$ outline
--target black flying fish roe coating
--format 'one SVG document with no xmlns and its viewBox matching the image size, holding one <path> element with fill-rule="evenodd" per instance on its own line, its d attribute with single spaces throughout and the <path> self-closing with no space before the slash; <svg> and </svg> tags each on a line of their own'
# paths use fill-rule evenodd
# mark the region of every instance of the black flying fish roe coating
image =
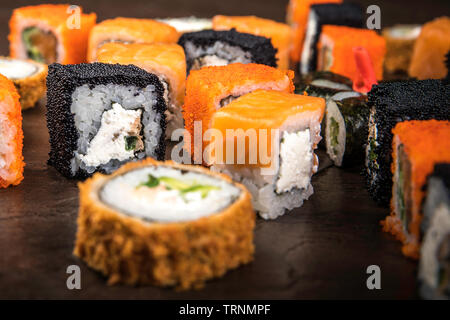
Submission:
<svg viewBox="0 0 450 320">
<path fill-rule="evenodd" d="M 74 120 L 74 116 L 70 111 L 72 100 L 72 95 L 75 89 L 86 84 L 94 86 L 112 84 L 134 86 L 144 88 L 154 84 L 157 103 L 152 107 L 162 116 L 161 120 L 163 132 L 160 138 L 159 145 L 156 152 L 158 160 L 163 160 L 165 151 L 164 133 L 166 125 L 164 113 L 167 107 L 164 98 L 164 88 L 158 77 L 132 65 L 107 64 L 99 63 L 71 65 L 63 65 L 54 63 L 49 66 L 47 80 L 47 110 L 46 114 L 50 140 L 50 148 L 48 164 L 53 166 L 63 175 L 70 178 L 85 178 L 90 175 L 85 170 L 79 169 L 74 176 L 71 170 L 71 160 L 74 156 L 74 152 L 77 148 L 77 142 L 79 137 Z"/>
<path fill-rule="evenodd" d="M 240 47 L 244 51 L 250 53 L 254 63 L 267 65 L 273 67 L 277 67 L 277 58 L 276 60 L 277 49 L 274 48 L 270 39 L 265 37 L 253 35 L 251 34 L 238 32 L 234 29 L 225 31 L 205 30 L 196 32 L 186 33 L 181 36 L 178 43 L 180 45 L 185 49 L 186 42 L 190 41 L 196 46 L 204 48 L 211 47 L 217 42 L 220 41 L 228 44 L 232 46 Z M 190 70 L 195 59 L 189 59 L 186 55 L 187 61 L 187 70 Z"/>
<path fill-rule="evenodd" d="M 312 5 L 310 8 L 310 12 L 314 11 L 317 19 L 316 31 L 311 43 L 311 56 L 309 61 L 308 70 L 309 72 L 317 70 L 317 59 L 318 55 L 317 46 L 322 30 L 323 25 L 332 25 L 345 26 L 359 28 L 364 28 L 364 23 L 363 10 L 359 5 L 351 3 L 336 4 L 332 3 L 330 4 L 322 4 Z M 300 63 L 306 63 L 301 61 Z"/>
<path fill-rule="evenodd" d="M 450 101 L 449 97 L 450 85 L 440 80 L 424 80 L 422 81 L 405 81 L 384 83 L 374 86 L 368 95 L 368 103 L 374 112 L 374 118 L 377 129 L 377 137 L 376 141 L 378 144 L 373 150 L 376 155 L 379 168 L 372 166 L 366 168 L 366 172 L 367 184 L 369 192 L 377 203 L 381 205 L 388 205 L 391 196 L 392 182 L 392 174 L 390 168 L 392 160 L 392 141 L 393 137 L 392 130 L 398 122 L 410 120 L 428 120 L 432 119 L 441 120 L 450 120 Z M 371 160 L 365 159 L 370 164 L 372 164 Z M 376 175 L 377 179 L 373 181 Z"/>
</svg>

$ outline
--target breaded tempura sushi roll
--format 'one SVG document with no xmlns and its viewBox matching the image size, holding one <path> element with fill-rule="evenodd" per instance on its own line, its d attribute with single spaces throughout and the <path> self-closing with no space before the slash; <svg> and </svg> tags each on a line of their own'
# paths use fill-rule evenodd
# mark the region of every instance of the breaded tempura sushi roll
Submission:
<svg viewBox="0 0 450 320">
<path fill-rule="evenodd" d="M 238 32 L 234 29 L 226 31 L 221 31 L 207 30 L 183 34 L 180 38 L 178 42 L 184 49 L 186 55 L 187 71 L 200 69 L 206 66 L 222 66 L 234 63 L 244 63 L 242 64 L 254 63 L 277 67 L 277 62 L 276 55 L 277 51 L 273 46 L 271 40 L 265 37 L 253 35 L 248 33 Z"/>
<path fill-rule="evenodd" d="M 45 95 L 46 87 L 47 65 L 36 62 L 32 60 L 21 60 L 4 57 L 0 57 L 0 74 L 2 74 L 12 81 L 16 87 L 20 96 L 20 103 L 23 110 L 33 107 L 39 99 Z"/>
<path fill-rule="evenodd" d="M 187 150 L 191 150 L 191 154 L 196 164 L 202 164 L 202 159 L 203 147 L 206 142 L 202 139 L 204 134 L 209 127 L 212 116 L 217 110 L 226 105 L 231 101 L 242 95 L 258 89 L 276 90 L 290 93 L 293 92 L 294 86 L 292 80 L 294 76 L 293 71 L 285 71 L 259 64 L 245 64 L 237 63 L 225 66 L 213 67 L 206 67 L 196 71 L 192 71 L 187 80 L 185 102 L 183 108 L 183 115 L 186 129 L 188 134 L 184 140 Z M 200 129 L 196 132 L 195 125 Z M 201 133 L 200 137 L 196 136 Z"/>
<path fill-rule="evenodd" d="M 96 25 L 91 31 L 89 36 L 88 51 L 87 57 L 89 62 L 93 62 L 96 61 L 97 51 L 99 47 L 108 42 L 135 43 L 176 43 L 179 37 L 179 34 L 176 29 L 169 25 L 155 20 L 147 19 L 140 19 L 119 17 L 114 19 L 105 20 Z"/>
<path fill-rule="evenodd" d="M 289 52 L 292 41 L 292 34 L 291 29 L 288 25 L 274 21 L 269 19 L 265 19 L 254 16 L 233 16 L 215 15 L 212 20 L 214 30 L 229 30 L 234 28 L 239 32 L 247 33 L 265 37 L 271 39 L 274 48 L 278 50 L 276 55 L 278 68 L 286 70 L 289 69 Z"/>
<path fill-rule="evenodd" d="M 164 97 L 165 88 L 157 76 L 132 65 L 92 63 L 90 64 L 68 65 L 53 64 L 49 66 L 49 74 L 47 78 L 47 125 L 49 130 L 50 142 L 49 164 L 55 167 L 60 173 L 70 178 L 84 178 L 97 171 L 111 173 L 124 163 L 149 156 L 160 160 L 164 159 L 165 149 L 165 119 L 166 105 Z"/>
<path fill-rule="evenodd" d="M 383 230 L 396 236 L 403 244 L 402 251 L 404 255 L 415 259 L 419 259 L 419 253 L 421 237 L 420 227 L 423 215 L 422 207 L 425 194 L 424 191 L 428 175 L 432 173 L 435 163 L 450 163 L 450 121 L 443 121 L 429 120 L 427 121 L 406 121 L 397 124 L 393 130 L 394 135 L 392 144 L 393 152 L 393 161 L 392 165 L 393 181 L 391 208 L 391 214 L 383 222 Z"/>
<path fill-rule="evenodd" d="M 366 157 L 365 161 L 367 186 L 370 194 L 378 204 L 388 206 L 392 193 L 392 174 L 391 170 L 392 156 L 392 130 L 397 123 L 408 120 L 427 120 L 431 119 L 444 120 L 449 120 L 450 101 L 448 95 L 450 85 L 438 80 L 426 80 L 422 81 L 403 81 L 382 83 L 373 87 L 367 96 L 370 109 L 368 141 L 366 147 Z"/>
<path fill-rule="evenodd" d="M 197 166 L 187 166 L 170 162 L 158 162 L 150 159 L 125 165 L 113 174 L 108 176 L 99 174 L 79 185 L 80 191 L 80 205 L 77 236 L 74 253 L 94 269 L 99 271 L 107 277 L 109 284 L 121 283 L 135 285 L 177 286 L 182 289 L 202 286 L 204 281 L 222 276 L 228 271 L 253 260 L 255 215 L 251 205 L 250 194 L 242 185 L 235 183 L 227 177 Z"/>
<path fill-rule="evenodd" d="M 442 17 L 434 20 L 423 25 L 419 36 L 415 44 L 408 72 L 410 77 L 414 77 L 420 80 L 427 79 L 438 79 L 446 77 L 447 71 L 445 65 L 445 56 L 450 50 L 450 17 Z"/>
<path fill-rule="evenodd" d="M 312 195 L 311 176 L 318 170 L 318 159 L 314 152 L 321 138 L 320 133 L 320 126 L 325 108 L 325 99 L 275 91 L 258 90 L 242 96 L 216 112 L 213 117 L 211 128 L 215 130 L 211 154 L 211 170 L 225 173 L 246 186 L 252 194 L 252 200 L 254 208 L 265 219 L 275 219 L 286 211 L 300 206 Z"/>
<path fill-rule="evenodd" d="M 194 16 L 189 16 L 191 17 L 172 18 L 156 19 L 156 20 L 167 24 L 175 28 L 180 34 L 184 33 L 195 32 L 210 29 L 212 29 L 212 20 L 209 18 L 198 18 Z"/>
<path fill-rule="evenodd" d="M 166 138 L 169 140 L 174 129 L 183 128 L 183 120 L 181 110 L 184 101 L 186 74 L 186 67 L 185 56 L 183 48 L 176 44 L 136 44 L 125 44 L 112 42 L 104 44 L 97 52 L 97 61 L 112 64 L 117 63 L 125 65 L 132 64 L 158 76 L 167 91 L 165 95 L 167 107 L 166 116 L 167 127 L 166 130 Z"/>
<path fill-rule="evenodd" d="M 422 232 L 424 235 L 420 253 L 420 259 L 418 277 L 420 285 L 420 294 L 423 299 L 450 299 L 450 194 L 450 163 L 440 163 L 435 166 L 433 173 L 428 179 L 427 184 L 426 199 L 424 203 L 424 215 L 421 227 Z"/>
<path fill-rule="evenodd" d="M 11 185 L 18 185 L 23 179 L 23 173 L 24 165 L 22 152 L 23 142 L 22 120 L 21 107 L 19 101 L 19 95 L 12 81 L 0 74 L 0 188 L 5 188 Z"/>
<path fill-rule="evenodd" d="M 328 71 L 345 76 L 355 82 L 359 77 L 360 72 L 357 67 L 353 52 L 353 48 L 358 47 L 362 47 L 366 49 L 370 57 L 370 60 L 377 80 L 383 80 L 383 66 L 386 49 L 385 39 L 372 30 L 353 28 L 344 26 L 324 25 L 322 31 L 318 45 L 318 52 L 317 69 L 321 71 Z"/>
<path fill-rule="evenodd" d="M 34 60 L 41 63 L 50 64 L 55 62 L 63 64 L 74 64 L 86 62 L 86 52 L 89 33 L 96 21 L 96 13 L 84 14 L 79 6 L 43 4 L 43 5 L 30 6 L 19 8 L 14 10 L 9 23 L 10 29 L 9 39 L 10 45 L 10 56 L 13 58 Z"/>
</svg>

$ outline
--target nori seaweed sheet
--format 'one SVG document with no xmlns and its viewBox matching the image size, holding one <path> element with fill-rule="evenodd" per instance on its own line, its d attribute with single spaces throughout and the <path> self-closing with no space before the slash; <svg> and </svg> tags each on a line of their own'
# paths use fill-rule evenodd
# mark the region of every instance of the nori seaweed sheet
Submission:
<svg viewBox="0 0 450 320">
<path fill-rule="evenodd" d="M 405 81 L 384 83 L 374 86 L 368 95 L 368 103 L 374 114 L 374 120 L 377 130 L 377 136 L 376 141 L 379 145 L 372 145 L 368 140 L 369 155 L 375 155 L 378 165 L 369 157 L 366 161 L 367 165 L 365 171 L 368 190 L 376 202 L 380 205 L 387 206 L 391 197 L 392 181 L 392 174 L 390 168 L 392 160 L 392 141 L 393 137 L 392 130 L 396 123 L 409 120 L 427 120 L 431 119 L 442 120 L 450 120 L 450 101 L 449 97 L 450 85 L 445 83 L 441 80 L 424 80 L 422 81 L 413 80 Z"/>
<path fill-rule="evenodd" d="M 448 51 L 446 55 L 446 59 L 445 62 L 447 69 L 447 74 L 445 80 L 446 83 L 450 83 L 450 51 Z"/>
<path fill-rule="evenodd" d="M 107 64 L 99 63 L 71 65 L 63 65 L 54 63 L 49 66 L 47 81 L 47 110 L 46 115 L 50 141 L 50 148 L 48 164 L 56 168 L 60 173 L 69 178 L 82 179 L 92 175 L 80 168 L 74 175 L 71 170 L 71 161 L 77 148 L 77 143 L 79 136 L 75 126 L 74 117 L 70 110 L 72 102 L 72 95 L 75 89 L 86 84 L 90 86 L 112 84 L 133 86 L 144 88 L 149 85 L 154 85 L 157 96 L 157 103 L 153 106 L 154 110 L 161 114 L 161 125 L 163 130 L 156 153 L 158 160 L 163 160 L 165 151 L 164 133 L 166 125 L 164 113 L 167 107 L 164 98 L 164 88 L 158 77 L 132 65 Z"/>
<path fill-rule="evenodd" d="M 277 67 L 277 60 L 276 55 L 278 50 L 274 48 L 270 39 L 265 37 L 244 33 L 238 32 L 234 29 L 225 31 L 205 30 L 196 32 L 184 33 L 179 39 L 178 44 L 182 46 L 185 49 L 186 42 L 190 41 L 196 46 L 204 48 L 213 46 L 215 42 L 220 41 L 228 44 L 231 46 L 236 46 L 241 48 L 242 50 L 251 54 L 254 63 L 267 65 L 273 67 Z M 195 59 L 189 59 L 186 55 L 187 68 L 188 74 Z"/>
<path fill-rule="evenodd" d="M 323 25 L 335 25 L 362 28 L 364 27 L 364 19 L 362 7 L 353 3 L 345 3 L 339 4 L 331 3 L 329 4 L 323 4 L 311 5 L 310 10 L 315 12 L 317 18 L 316 31 L 311 43 L 311 56 L 307 67 L 308 73 L 317 69 L 317 57 L 318 55 L 317 46 L 322 30 Z M 301 65 L 305 62 L 301 61 Z"/>
<path fill-rule="evenodd" d="M 333 95 L 340 92 L 345 91 L 352 91 L 352 81 L 348 78 L 344 76 L 333 73 L 329 71 L 317 71 L 312 73 L 311 73 L 302 78 L 296 87 L 295 93 L 300 94 L 306 93 L 311 96 L 320 97 L 327 99 Z M 327 80 L 336 83 L 348 86 L 350 88 L 347 90 L 337 89 L 324 87 L 310 84 L 315 80 Z"/>
</svg>

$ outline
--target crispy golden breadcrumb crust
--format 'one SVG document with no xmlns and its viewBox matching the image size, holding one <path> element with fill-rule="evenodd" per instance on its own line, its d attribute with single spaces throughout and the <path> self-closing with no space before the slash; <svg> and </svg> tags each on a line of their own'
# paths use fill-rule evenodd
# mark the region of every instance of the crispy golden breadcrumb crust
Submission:
<svg viewBox="0 0 450 320">
<path fill-rule="evenodd" d="M 211 172 L 203 167 L 179 165 L 171 161 L 159 162 L 152 159 L 147 159 L 140 162 L 129 163 L 111 175 L 95 174 L 91 179 L 79 184 L 80 192 L 80 204 L 77 235 L 74 254 L 82 259 L 91 267 L 107 276 L 109 284 L 121 283 L 133 285 L 142 284 L 150 284 L 162 286 L 177 286 L 181 289 L 200 288 L 207 279 L 223 276 L 227 270 L 235 268 L 252 260 L 254 251 L 253 234 L 255 223 L 255 214 L 251 205 L 250 193 L 241 185 L 234 183 L 227 176 Z M 134 169 L 149 165 L 165 165 L 215 176 L 226 180 L 242 190 L 240 197 L 222 212 L 193 221 L 174 223 L 153 223 L 119 213 L 102 203 L 98 196 L 100 188 L 110 179 Z"/>
</svg>

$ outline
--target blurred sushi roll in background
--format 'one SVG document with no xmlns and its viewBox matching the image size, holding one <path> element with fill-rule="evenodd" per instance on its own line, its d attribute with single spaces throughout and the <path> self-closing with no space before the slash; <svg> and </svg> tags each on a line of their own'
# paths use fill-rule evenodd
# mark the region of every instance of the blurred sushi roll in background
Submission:
<svg viewBox="0 0 450 320">
<path fill-rule="evenodd" d="M 28 109 L 34 106 L 38 100 L 44 96 L 46 91 L 46 87 L 47 65 L 30 60 L 21 60 L 4 57 L 0 57 L 0 73 L 12 81 L 17 89 L 20 97 L 20 103 L 23 110 Z"/>
<path fill-rule="evenodd" d="M 229 30 L 234 28 L 239 32 L 247 33 L 265 37 L 271 39 L 273 45 L 277 52 L 276 56 L 278 64 L 278 68 L 283 69 L 289 69 L 289 53 L 292 40 L 292 34 L 291 29 L 288 25 L 274 21 L 269 19 L 265 19 L 254 16 L 233 16 L 215 15 L 212 20 L 214 30 Z"/>
<path fill-rule="evenodd" d="M 180 38 L 178 42 L 184 49 L 186 57 L 187 69 L 188 75 L 191 70 L 197 70 L 207 66 L 222 66 L 234 63 L 244 63 L 242 64 L 254 63 L 267 65 L 273 67 L 277 67 L 277 61 L 276 57 L 277 51 L 273 46 L 271 40 L 265 37 L 252 35 L 252 34 L 238 32 L 234 29 L 226 31 L 221 31 L 207 30 L 189 33 L 184 33 Z"/>
<path fill-rule="evenodd" d="M 306 93 L 308 95 L 328 99 L 332 96 L 340 92 L 352 92 L 352 82 L 349 78 L 327 71 L 317 71 L 309 74 L 302 78 L 296 89 L 296 94 L 302 94 Z"/>
<path fill-rule="evenodd" d="M 427 120 L 431 119 L 450 120 L 450 100 L 448 99 L 449 85 L 440 80 L 424 80 L 422 81 L 402 81 L 382 83 L 373 87 L 367 96 L 370 109 L 368 139 L 366 149 L 366 158 L 365 162 L 367 186 L 370 194 L 378 204 L 388 206 L 392 193 L 392 174 L 391 170 L 392 156 L 392 130 L 397 123 L 408 120 Z"/>
<path fill-rule="evenodd" d="M 240 96 L 258 89 L 274 90 L 292 93 L 294 89 L 293 80 L 294 75 L 292 71 L 286 71 L 277 69 L 261 64 L 245 64 L 237 63 L 225 66 L 211 67 L 207 67 L 191 72 L 187 79 L 185 101 L 183 108 L 183 114 L 186 130 L 189 135 L 184 140 L 186 149 L 191 151 L 191 156 L 194 160 L 196 164 L 201 164 L 203 160 L 203 150 L 207 143 L 203 138 L 205 132 L 210 126 L 210 122 L 214 113 L 219 109 L 225 106 Z M 195 131 L 195 125 L 197 121 L 201 126 L 201 135 L 199 138 Z"/>
<path fill-rule="evenodd" d="M 19 95 L 12 81 L 0 74 L 0 188 L 5 188 L 11 185 L 18 185 L 23 179 L 24 162 L 22 153 L 23 143 L 22 121 L 21 108 L 19 101 Z"/>
<path fill-rule="evenodd" d="M 421 247 L 418 277 L 420 285 L 420 294 L 423 299 L 450 299 L 450 197 L 450 163 L 439 163 L 434 168 L 433 174 L 429 178 L 427 184 L 426 199 L 424 203 L 424 215 L 422 224 L 423 242 Z"/>
<path fill-rule="evenodd" d="M 179 37 L 178 31 L 173 27 L 167 24 L 155 20 L 147 19 L 141 19 L 118 17 L 113 19 L 105 20 L 97 24 L 91 31 L 89 36 L 87 57 L 89 62 L 93 62 L 96 61 L 97 55 L 97 50 L 104 44 L 109 42 L 130 43 L 176 43 Z"/>
<path fill-rule="evenodd" d="M 192 16 L 191 17 L 169 18 L 160 19 L 156 19 L 156 20 L 167 24 L 175 28 L 180 34 L 184 33 L 201 31 L 202 30 L 212 29 L 212 20 L 208 18 L 199 18 Z"/>
<path fill-rule="evenodd" d="M 107 43 L 100 47 L 97 53 L 97 62 L 116 64 L 117 63 L 125 65 L 132 64 L 158 76 L 165 89 L 165 97 L 167 106 L 166 115 L 167 126 L 166 131 L 166 139 L 170 140 L 171 135 L 174 130 L 179 128 L 183 128 L 183 119 L 181 111 L 184 99 L 185 90 L 186 68 L 185 55 L 182 47 L 176 44 L 163 44 L 159 43 L 155 44 L 126 44 L 113 42 Z"/>
<path fill-rule="evenodd" d="M 10 29 L 9 39 L 10 45 L 10 55 L 12 58 L 25 59 L 30 59 L 42 63 L 49 64 L 57 62 L 63 64 L 74 64 L 86 62 L 86 58 L 87 42 L 89 34 L 96 21 L 96 14 L 92 13 L 88 14 L 82 13 L 80 17 L 79 25 L 70 26 L 70 17 L 73 13 L 70 5 L 58 5 L 44 4 L 42 5 L 30 6 L 19 8 L 14 10 L 9 23 Z"/>
<path fill-rule="evenodd" d="M 300 62 L 300 74 L 305 75 L 316 70 L 317 70 L 317 64 L 318 50 L 317 46 L 322 32 L 322 27 L 325 25 L 335 25 L 352 27 L 357 28 L 363 28 L 364 22 L 362 8 L 358 5 L 350 3 L 336 4 L 326 3 L 328 4 L 322 4 L 312 5 L 310 8 L 307 25 Z"/>
<path fill-rule="evenodd" d="M 53 166 L 66 177 L 84 178 L 96 171 L 111 173 L 125 162 L 143 158 L 147 156 L 163 160 L 165 151 L 164 137 L 166 124 L 165 117 L 166 105 L 164 97 L 165 89 L 158 77 L 132 65 L 125 66 L 117 64 L 92 63 L 66 66 L 55 64 L 49 66 L 49 74 L 47 78 L 47 123 L 50 139 L 50 154 L 49 164 Z"/>
<path fill-rule="evenodd" d="M 356 82 L 359 76 L 360 71 L 355 60 L 353 50 L 356 47 L 362 47 L 366 49 L 369 55 L 376 79 L 383 80 L 383 64 L 386 51 L 386 46 L 384 38 L 372 30 L 353 28 L 344 26 L 324 25 L 320 37 L 318 44 L 318 48 L 317 69 L 321 71 L 330 71 L 337 74 L 345 76 Z"/>
<path fill-rule="evenodd" d="M 415 44 L 408 72 L 410 77 L 414 77 L 420 80 L 427 79 L 440 79 L 445 77 L 447 71 L 445 65 L 445 56 L 450 49 L 450 17 L 442 17 L 434 20 L 423 25 L 419 36 Z"/>
<path fill-rule="evenodd" d="M 223 139 L 218 141 L 216 149 L 212 156 L 212 165 L 211 170 L 224 173 L 246 186 L 251 193 L 253 206 L 263 219 L 274 219 L 284 214 L 285 210 L 289 210 L 301 206 L 313 193 L 311 178 L 318 168 L 318 157 L 313 153 L 321 139 L 320 132 L 320 127 L 325 107 L 325 99 L 275 91 L 257 90 L 246 95 L 241 96 L 216 112 L 213 117 L 211 127 L 221 132 Z M 238 144 L 245 143 L 245 153 L 239 153 Z M 231 136 L 227 131 L 231 129 L 235 131 Z"/>
<path fill-rule="evenodd" d="M 432 173 L 435 163 L 450 163 L 450 121 L 443 121 L 429 120 L 427 121 L 407 121 L 399 123 L 393 129 L 394 138 L 392 143 L 393 155 L 393 162 L 392 166 L 393 180 L 391 207 L 391 214 L 382 222 L 384 231 L 392 233 L 403 243 L 402 252 L 405 256 L 415 259 L 419 259 L 421 235 L 420 228 L 423 215 L 422 207 L 425 194 L 425 187 L 428 175 Z"/>
<path fill-rule="evenodd" d="M 139 285 L 177 286 L 182 289 L 201 287 L 206 280 L 223 276 L 229 270 L 253 261 L 255 216 L 248 191 L 241 185 L 224 176 L 198 166 L 188 166 L 167 162 L 158 162 L 150 159 L 127 164 L 109 176 L 98 174 L 80 185 L 80 207 L 78 221 L 78 228 L 74 253 L 91 267 L 107 277 L 109 284 L 122 283 L 132 285 Z"/>
<path fill-rule="evenodd" d="M 411 59 L 413 53 L 414 45 L 420 33 L 421 29 L 421 25 L 396 25 L 391 27 L 383 29 L 382 34 L 386 42 L 386 54 L 384 64 L 385 72 L 391 73 L 402 72 L 407 73 L 410 65 Z"/>
<path fill-rule="evenodd" d="M 368 131 L 368 123 L 370 110 L 367 104 L 367 96 L 358 92 L 351 91 L 334 94 L 327 102 L 324 120 L 325 132 L 324 136 L 327 153 L 335 165 L 340 167 L 342 166 L 363 165 L 365 157 L 365 149 L 367 141 Z"/>
</svg>

